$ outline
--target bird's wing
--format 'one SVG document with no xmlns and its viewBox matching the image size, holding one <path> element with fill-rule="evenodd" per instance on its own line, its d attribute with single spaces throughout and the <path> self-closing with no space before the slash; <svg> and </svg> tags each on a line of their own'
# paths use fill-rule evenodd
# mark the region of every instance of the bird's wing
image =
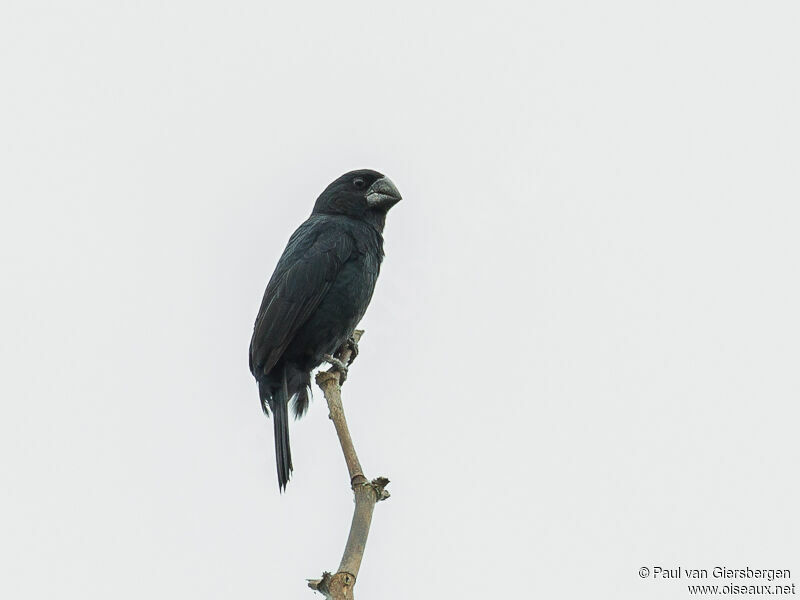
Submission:
<svg viewBox="0 0 800 600">
<path fill-rule="evenodd" d="M 324 219 L 312 217 L 293 234 L 267 286 L 255 324 L 250 349 L 250 370 L 256 378 L 269 372 L 278 361 L 298 330 L 309 318 L 327 292 L 345 262 L 353 251 L 353 239 Z"/>
</svg>

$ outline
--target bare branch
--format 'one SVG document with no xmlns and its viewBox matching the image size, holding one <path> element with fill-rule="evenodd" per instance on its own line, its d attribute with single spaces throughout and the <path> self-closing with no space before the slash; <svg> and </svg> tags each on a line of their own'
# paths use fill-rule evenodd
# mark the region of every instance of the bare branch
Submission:
<svg viewBox="0 0 800 600">
<path fill-rule="evenodd" d="M 384 476 L 370 481 L 365 477 L 351 438 L 344 413 L 341 398 L 340 372 L 334 367 L 317 375 L 316 381 L 323 391 L 329 408 L 329 416 L 333 421 L 342 449 L 350 477 L 350 482 L 355 498 L 355 507 L 349 535 L 337 573 L 333 574 L 325 572 L 321 579 L 308 580 L 309 587 L 324 594 L 330 600 L 353 600 L 353 590 L 362 560 L 371 523 L 375 503 L 389 497 L 389 492 L 384 489 L 389 482 Z M 338 358 L 345 364 L 349 362 L 352 352 L 351 348 L 345 347 Z M 357 343 L 363 334 L 363 330 L 357 330 L 354 334 L 354 338 Z"/>
</svg>

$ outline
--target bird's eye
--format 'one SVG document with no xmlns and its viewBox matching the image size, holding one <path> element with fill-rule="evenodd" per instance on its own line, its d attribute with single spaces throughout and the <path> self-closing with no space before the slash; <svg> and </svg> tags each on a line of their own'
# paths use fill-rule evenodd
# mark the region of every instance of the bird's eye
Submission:
<svg viewBox="0 0 800 600">
<path fill-rule="evenodd" d="M 353 180 L 353 184 L 355 188 L 360 190 L 365 188 L 365 181 L 361 178 L 357 178 Z"/>
</svg>

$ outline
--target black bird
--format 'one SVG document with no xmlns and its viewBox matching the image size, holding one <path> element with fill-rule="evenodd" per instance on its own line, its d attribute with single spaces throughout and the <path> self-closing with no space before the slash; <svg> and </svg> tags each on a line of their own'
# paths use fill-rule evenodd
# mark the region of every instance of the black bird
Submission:
<svg viewBox="0 0 800 600">
<path fill-rule="evenodd" d="M 279 489 L 284 490 L 292 471 L 288 426 L 288 404 L 292 399 L 294 416 L 299 419 L 308 408 L 311 371 L 322 363 L 325 355 L 332 355 L 351 339 L 355 328 L 364 315 L 371 299 L 384 255 L 382 234 L 388 210 L 402 199 L 395 185 L 380 173 L 370 170 L 356 170 L 343 175 L 330 184 L 317 199 L 311 215 L 292 235 L 267 286 L 254 327 L 249 356 L 250 369 L 257 382 L 263 411 L 268 416 L 272 410 Z"/>
</svg>

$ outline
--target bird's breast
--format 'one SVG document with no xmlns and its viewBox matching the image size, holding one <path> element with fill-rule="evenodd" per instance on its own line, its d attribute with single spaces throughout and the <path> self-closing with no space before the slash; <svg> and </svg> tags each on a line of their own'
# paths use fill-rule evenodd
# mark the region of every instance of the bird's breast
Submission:
<svg viewBox="0 0 800 600">
<path fill-rule="evenodd" d="M 304 355 L 308 365 L 316 366 L 322 359 L 322 354 L 333 354 L 348 338 L 364 315 L 370 302 L 378 276 L 380 267 L 380 255 L 373 253 L 364 253 L 356 252 L 343 264 L 336 277 L 315 311 L 297 333 L 287 352 L 288 357 Z"/>
</svg>

